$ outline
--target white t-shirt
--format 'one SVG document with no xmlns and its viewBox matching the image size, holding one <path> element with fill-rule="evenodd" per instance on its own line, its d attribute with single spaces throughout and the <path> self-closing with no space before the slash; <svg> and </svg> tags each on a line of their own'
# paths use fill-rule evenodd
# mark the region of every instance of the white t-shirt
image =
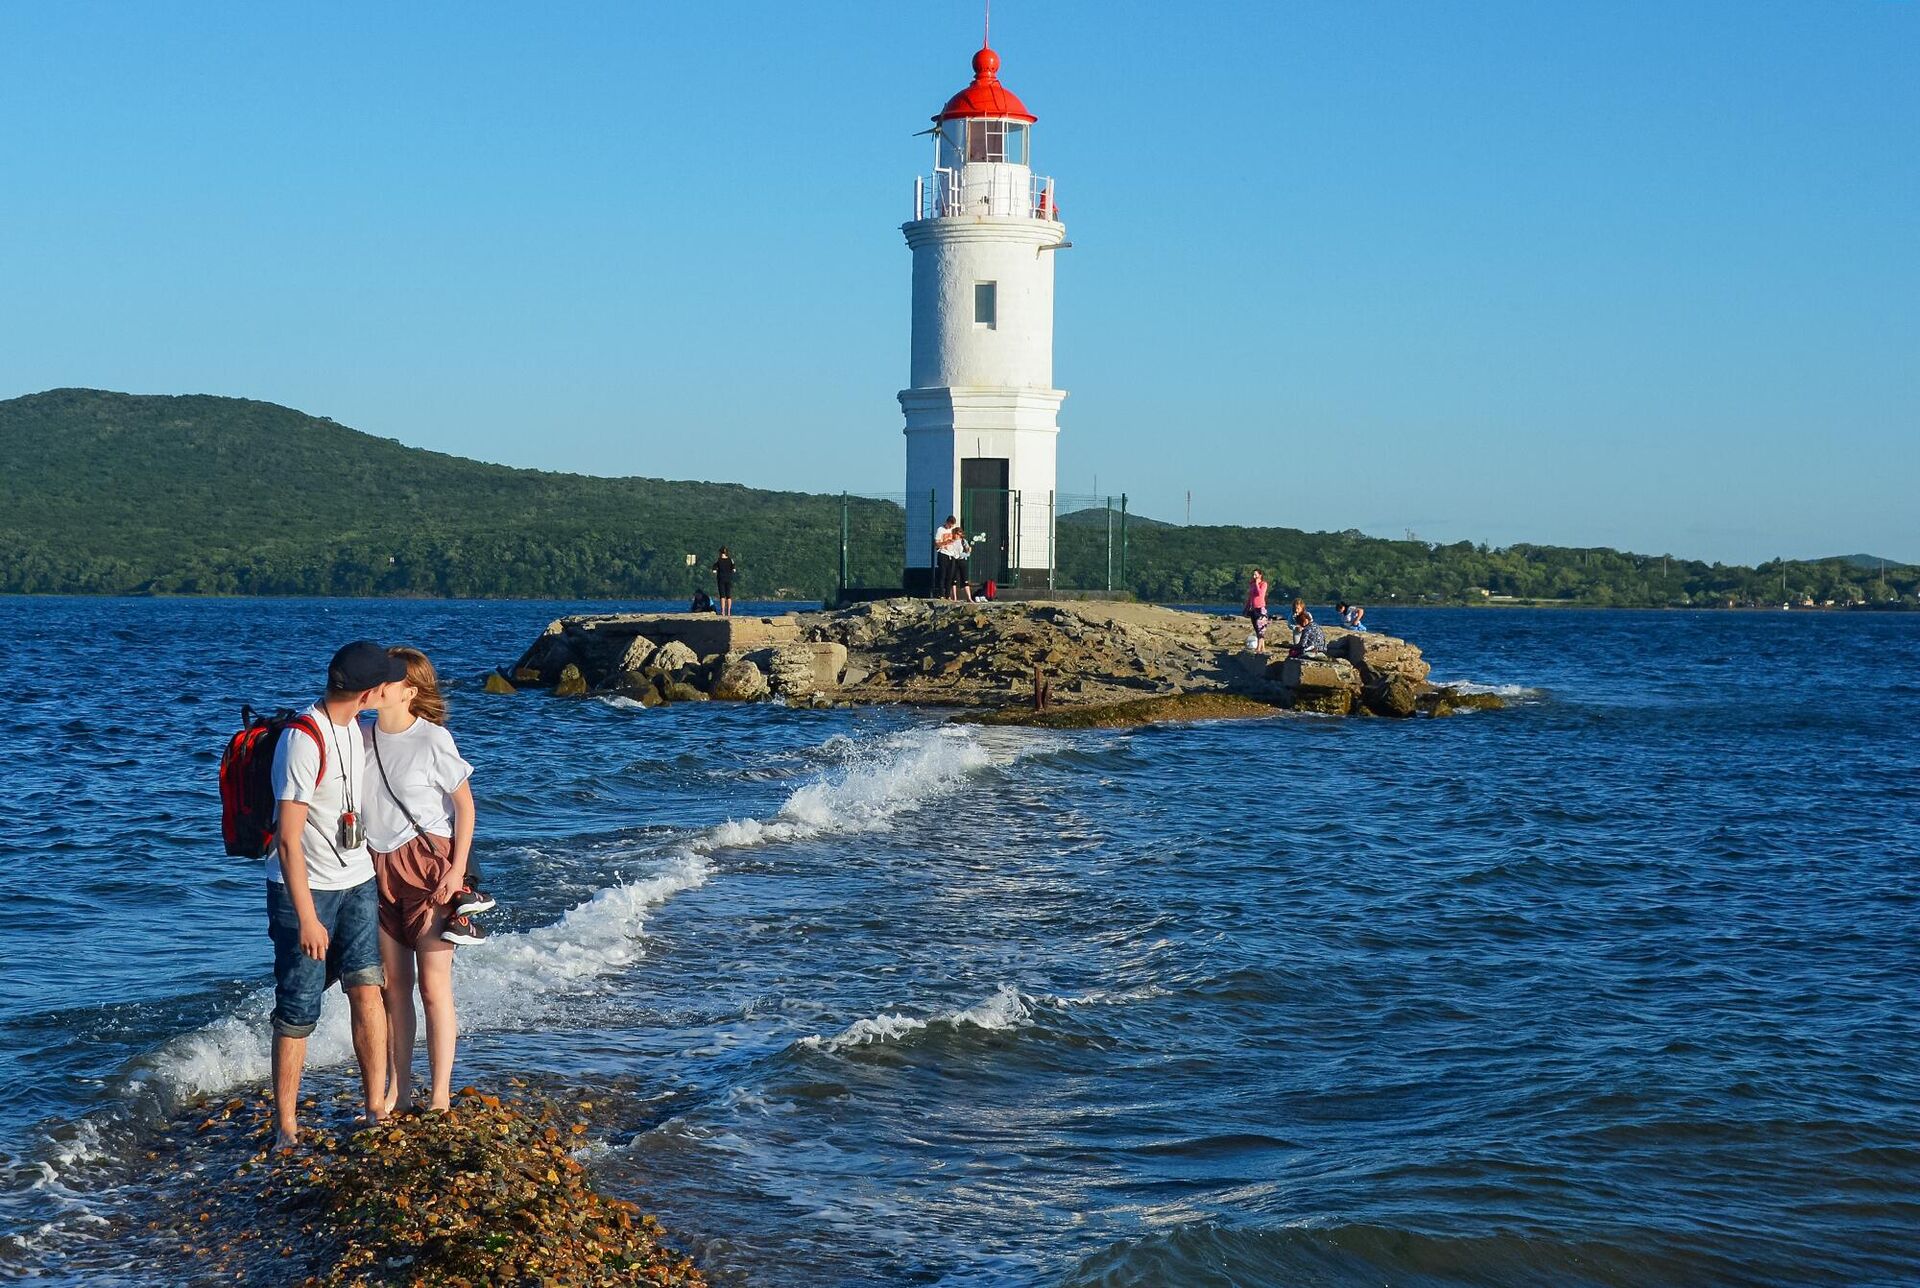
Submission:
<svg viewBox="0 0 1920 1288">
<path fill-rule="evenodd" d="M 306 803 L 310 809 L 302 838 L 307 876 L 311 889 L 332 890 L 352 888 L 374 877 L 372 861 L 365 845 L 350 850 L 338 845 L 338 819 L 350 803 L 364 814 L 363 788 L 367 755 L 356 725 L 334 726 L 323 708 L 317 704 L 304 713 L 313 719 L 326 743 L 325 772 L 322 776 L 320 747 L 306 732 L 289 726 L 277 742 L 270 777 L 276 800 Z M 268 856 L 267 878 L 284 882 L 277 844 Z"/>
<path fill-rule="evenodd" d="M 450 731 L 430 721 L 416 718 L 411 726 L 399 733 L 382 732 L 371 721 L 361 726 L 368 750 L 368 796 L 364 807 L 369 845 L 381 853 L 391 853 L 419 835 L 393 797 L 396 793 L 422 829 L 440 837 L 452 836 L 452 793 L 471 776 L 472 766 L 461 757 Z M 378 741 L 378 760 L 374 758 L 374 739 Z"/>
</svg>

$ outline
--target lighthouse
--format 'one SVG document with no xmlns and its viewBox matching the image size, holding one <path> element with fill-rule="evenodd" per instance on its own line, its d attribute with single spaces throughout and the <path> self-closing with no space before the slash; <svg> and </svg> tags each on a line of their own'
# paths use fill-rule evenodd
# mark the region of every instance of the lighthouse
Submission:
<svg viewBox="0 0 1920 1288">
<path fill-rule="evenodd" d="M 933 531 L 948 514 L 957 515 L 974 541 L 969 578 L 1038 591 L 1050 588 L 1058 412 L 1066 392 L 1053 386 L 1052 355 L 1055 251 L 1067 245 L 1053 180 L 1035 175 L 1030 154 L 1035 117 L 999 80 L 999 55 L 984 45 L 972 58 L 973 79 L 933 117 L 933 170 L 916 179 L 912 219 L 901 228 L 912 255 L 912 324 L 909 386 L 898 394 L 905 418 L 907 517 L 904 585 L 922 594 L 933 586 Z"/>
</svg>

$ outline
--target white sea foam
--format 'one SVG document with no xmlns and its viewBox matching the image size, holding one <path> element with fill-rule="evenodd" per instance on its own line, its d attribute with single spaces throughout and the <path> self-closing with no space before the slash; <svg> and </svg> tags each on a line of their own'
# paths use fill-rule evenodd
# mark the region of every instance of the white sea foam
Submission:
<svg viewBox="0 0 1920 1288">
<path fill-rule="evenodd" d="M 730 820 L 681 840 L 666 852 L 664 864 L 644 878 L 603 889 L 550 924 L 463 948 L 456 958 L 455 985 L 462 1029 L 470 1031 L 521 1026 L 643 956 L 643 926 L 651 913 L 676 895 L 706 883 L 714 853 L 833 835 L 884 830 L 902 813 L 957 789 L 974 771 L 1025 755 L 1026 745 L 1017 740 L 983 741 L 976 731 L 944 727 L 908 730 L 865 745 L 836 736 L 827 747 L 840 763 L 794 790 L 772 820 Z M 273 1002 L 270 988 L 249 995 L 234 1012 L 166 1044 L 128 1079 L 127 1093 L 152 1092 L 168 1110 L 191 1098 L 266 1078 L 269 1071 L 268 1016 Z M 307 1050 L 311 1066 L 344 1063 L 353 1057 L 347 1003 L 338 991 L 329 991 Z"/>
<path fill-rule="evenodd" d="M 551 924 L 516 934 L 504 934 L 461 950 L 455 962 L 455 990 L 463 1030 L 499 1029 L 526 1022 L 559 999 L 642 956 L 640 937 L 648 914 L 675 895 L 704 883 L 712 870 L 704 855 L 685 851 L 654 876 L 601 890 Z M 147 1087 L 169 1108 L 193 1097 L 264 1079 L 270 1070 L 268 1023 L 272 991 L 265 988 L 246 998 L 237 1011 L 167 1044 L 132 1081 L 131 1091 Z M 317 1026 L 308 1042 L 307 1063 L 316 1067 L 345 1062 L 353 1056 L 347 1001 L 338 991 L 328 991 Z"/>
<path fill-rule="evenodd" d="M 970 1027 L 990 1031 L 1009 1031 L 1023 1027 L 1032 1021 L 1031 1001 L 1011 985 L 1003 984 L 990 997 L 972 1006 L 921 1018 L 898 1012 L 888 1012 L 857 1020 L 838 1033 L 828 1036 L 810 1035 L 799 1040 L 798 1045 L 811 1050 L 837 1051 L 898 1040 L 933 1027 L 959 1028 Z"/>
<path fill-rule="evenodd" d="M 626 696 L 625 695 L 599 695 L 598 700 L 609 706 L 622 710 L 644 711 L 648 709 L 644 703 Z"/>
<path fill-rule="evenodd" d="M 1120 1005 L 1167 996 L 1169 991 L 1154 984 L 1123 990 L 1096 989 L 1080 995 L 1049 995 L 1044 1000 L 1052 1004 L 1064 1007 L 1104 1005 Z"/>
<path fill-rule="evenodd" d="M 1486 684 L 1469 681 L 1444 681 L 1436 680 L 1432 682 L 1439 686 L 1453 689 L 1464 694 L 1479 694 L 1492 695 L 1510 698 L 1530 698 L 1537 697 L 1542 693 L 1539 689 L 1516 684 Z"/>
<path fill-rule="evenodd" d="M 1017 742 L 986 744 L 971 730 L 943 728 L 910 730 L 864 745 L 842 739 L 823 748 L 845 755 L 842 764 L 794 790 L 773 819 L 733 819 L 709 831 L 704 841 L 706 850 L 742 848 L 890 829 L 899 815 L 957 790 L 976 771 L 1019 758 L 1028 748 Z"/>
</svg>

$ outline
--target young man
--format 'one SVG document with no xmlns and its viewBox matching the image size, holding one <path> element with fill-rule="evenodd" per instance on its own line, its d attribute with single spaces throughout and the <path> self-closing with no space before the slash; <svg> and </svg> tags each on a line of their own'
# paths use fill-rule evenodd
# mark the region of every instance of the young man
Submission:
<svg viewBox="0 0 1920 1288">
<path fill-rule="evenodd" d="M 956 516 L 950 514 L 934 533 L 935 566 L 933 576 L 932 597 L 950 599 L 956 598 L 954 565 L 960 538 L 960 530 Z"/>
<path fill-rule="evenodd" d="M 276 1148 L 290 1148 L 298 1142 L 296 1111 L 308 1037 L 318 1021 L 323 993 L 338 979 L 350 1002 L 354 1049 L 360 1066 L 369 1120 L 384 1117 L 388 1059 L 376 883 L 360 817 L 366 766 L 363 742 L 355 721 L 358 711 L 376 705 L 379 689 L 405 677 L 405 664 L 372 641 L 356 641 L 340 649 L 331 660 L 324 697 L 305 712 L 320 732 L 318 741 L 299 726 L 288 726 L 276 747 L 270 776 L 277 801 L 276 844 L 268 859 L 267 907 L 275 970 L 272 1053 Z"/>
</svg>

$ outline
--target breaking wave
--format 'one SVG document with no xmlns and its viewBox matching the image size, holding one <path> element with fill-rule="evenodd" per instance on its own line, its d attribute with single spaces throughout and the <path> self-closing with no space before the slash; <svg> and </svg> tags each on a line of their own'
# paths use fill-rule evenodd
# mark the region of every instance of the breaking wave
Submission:
<svg viewBox="0 0 1920 1288">
<path fill-rule="evenodd" d="M 648 877 L 602 889 L 547 926 L 495 937 L 458 953 L 454 979 L 463 1032 L 519 1027 L 644 956 L 644 926 L 651 913 L 679 894 L 704 884 L 713 875 L 712 854 L 834 835 L 885 830 L 902 814 L 959 788 L 974 772 L 1021 758 L 1033 744 L 1027 739 L 992 736 L 1004 732 L 922 727 L 863 743 L 837 736 L 824 749 L 838 761 L 792 791 L 773 819 L 731 819 L 657 849 L 664 862 Z M 213 1094 L 268 1076 L 271 989 L 260 989 L 230 1014 L 169 1042 L 137 1064 L 122 1088 L 128 1099 L 151 1095 L 167 1113 L 199 1095 Z M 346 1062 L 353 1056 L 348 1008 L 342 994 L 330 990 L 307 1050 L 310 1068 Z M 982 1027 L 994 1023 L 989 1011 L 982 1011 Z"/>
<path fill-rule="evenodd" d="M 810 1050 L 840 1051 L 861 1046 L 898 1040 L 935 1026 L 953 1029 L 971 1027 L 989 1031 L 1007 1031 L 1025 1026 L 1032 1018 L 1032 1011 L 1026 998 L 1011 986 L 1002 984 L 988 999 L 969 1007 L 925 1018 L 917 1018 L 903 1013 L 891 1012 L 857 1020 L 839 1033 L 825 1037 L 814 1035 L 799 1039 L 797 1045 Z"/>
<path fill-rule="evenodd" d="M 893 1010 L 857 1020 L 836 1034 L 803 1036 L 794 1045 L 805 1050 L 834 1052 L 907 1039 L 925 1031 L 975 1029 L 990 1032 L 1014 1031 L 1034 1024 L 1037 1010 L 1048 1008 L 1061 1009 L 1082 1006 L 1123 1004 L 1164 995 L 1166 990 L 1153 986 L 1124 990 L 1096 990 L 1076 995 L 1028 994 L 1009 984 L 1001 984 L 991 996 L 970 1006 L 920 1017 Z"/>
<path fill-rule="evenodd" d="M 1489 684 L 1467 681 L 1433 680 L 1434 684 L 1455 690 L 1464 694 L 1477 694 L 1492 695 L 1510 699 L 1536 699 L 1543 696 L 1543 690 L 1517 684 Z"/>
</svg>

